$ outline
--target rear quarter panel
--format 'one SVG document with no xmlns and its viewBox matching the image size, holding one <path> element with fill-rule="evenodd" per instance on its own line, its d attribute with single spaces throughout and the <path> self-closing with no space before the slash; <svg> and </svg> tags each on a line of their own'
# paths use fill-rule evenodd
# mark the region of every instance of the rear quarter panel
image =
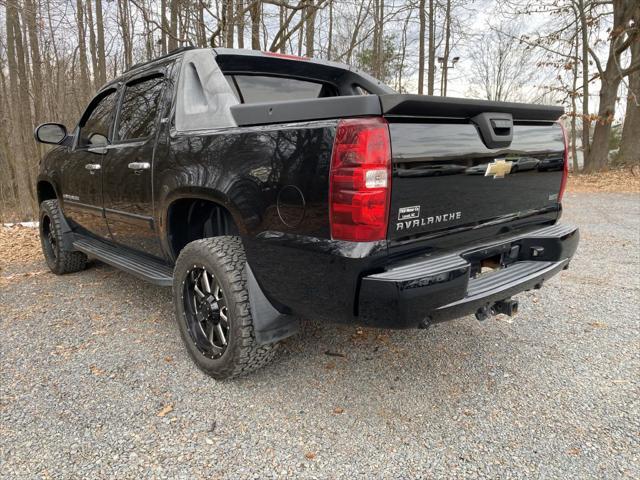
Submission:
<svg viewBox="0 0 640 480">
<path fill-rule="evenodd" d="M 226 207 L 233 216 L 245 246 L 248 261 L 261 287 L 272 302 L 284 311 L 294 311 L 309 305 L 308 296 L 320 282 L 326 282 L 324 275 L 333 260 L 328 213 L 328 179 L 336 120 L 277 126 L 228 128 L 215 131 L 168 136 L 168 151 L 163 154 L 161 149 L 154 168 L 154 189 L 162 241 L 169 252 L 166 231 L 166 212 L 171 203 L 180 197 L 199 197 L 208 198 Z M 353 292 L 344 292 L 344 301 L 351 312 L 354 296 Z"/>
</svg>

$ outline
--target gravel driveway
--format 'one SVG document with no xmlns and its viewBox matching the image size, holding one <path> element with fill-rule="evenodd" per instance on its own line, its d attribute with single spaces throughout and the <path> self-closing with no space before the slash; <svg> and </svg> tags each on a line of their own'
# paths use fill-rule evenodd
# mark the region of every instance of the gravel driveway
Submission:
<svg viewBox="0 0 640 480">
<path fill-rule="evenodd" d="M 170 291 L 149 285 L 100 263 L 82 273 L 59 277 L 49 274 L 40 256 L 11 255 L 0 272 L 0 478 L 223 478 L 348 478 L 489 477 L 640 478 L 640 197 L 627 194 L 567 194 L 564 221 L 580 225 L 582 242 L 570 269 L 549 282 L 542 290 L 519 295 L 521 312 L 516 318 L 500 317 L 480 324 L 472 316 L 436 326 L 426 331 L 383 331 L 305 322 L 301 334 L 286 341 L 275 363 L 251 376 L 219 383 L 201 373 L 188 358 L 174 325 Z"/>
</svg>

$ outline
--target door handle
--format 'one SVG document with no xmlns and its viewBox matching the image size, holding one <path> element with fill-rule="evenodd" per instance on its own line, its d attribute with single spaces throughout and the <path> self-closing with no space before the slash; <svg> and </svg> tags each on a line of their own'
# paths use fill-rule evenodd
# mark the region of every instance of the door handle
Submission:
<svg viewBox="0 0 640 480">
<path fill-rule="evenodd" d="M 128 164 L 128 168 L 134 170 L 146 170 L 150 168 L 150 163 L 146 162 L 133 162 Z"/>
<path fill-rule="evenodd" d="M 91 163 L 85 165 L 85 169 L 89 170 L 89 173 L 92 174 L 101 169 L 101 165 L 99 164 L 91 164 Z"/>
</svg>

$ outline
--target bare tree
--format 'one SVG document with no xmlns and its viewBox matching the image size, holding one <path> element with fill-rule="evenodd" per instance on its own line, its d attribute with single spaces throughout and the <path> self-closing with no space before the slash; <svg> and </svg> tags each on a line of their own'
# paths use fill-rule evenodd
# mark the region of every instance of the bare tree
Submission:
<svg viewBox="0 0 640 480">
<path fill-rule="evenodd" d="M 635 0 L 613 0 L 613 27 L 610 35 L 607 61 L 604 67 L 594 50 L 590 48 L 589 52 L 597 68 L 601 85 L 599 97 L 598 119 L 595 126 L 589 154 L 585 162 L 585 171 L 595 171 L 604 169 L 607 165 L 608 160 L 609 140 L 619 86 L 622 79 L 640 69 L 640 59 L 625 68 L 621 68 L 621 58 L 634 42 L 640 41 L 640 4 Z"/>
<path fill-rule="evenodd" d="M 529 84 L 533 71 L 528 50 L 514 43 L 512 37 L 520 29 L 512 24 L 503 24 L 497 29 L 491 29 L 488 33 L 477 38 L 469 51 L 472 79 L 473 83 L 479 87 L 480 91 L 471 90 L 477 95 L 493 101 L 512 101 L 525 99 L 527 95 L 524 90 L 524 86 Z"/>
</svg>

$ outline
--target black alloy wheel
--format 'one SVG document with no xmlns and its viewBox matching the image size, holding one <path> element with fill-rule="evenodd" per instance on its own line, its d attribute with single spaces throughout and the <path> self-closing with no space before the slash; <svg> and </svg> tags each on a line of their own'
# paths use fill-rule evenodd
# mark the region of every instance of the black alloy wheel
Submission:
<svg viewBox="0 0 640 480">
<path fill-rule="evenodd" d="M 203 266 L 194 266 L 188 273 L 183 293 L 185 317 L 187 329 L 194 344 L 205 357 L 212 359 L 220 358 L 226 350 L 229 340 L 229 328 L 228 307 L 225 300 L 223 292 L 215 276 Z"/>
<path fill-rule="evenodd" d="M 41 219 L 41 232 L 42 244 L 45 256 L 46 257 L 50 257 L 53 262 L 55 263 L 58 257 L 58 251 L 59 247 L 57 241 L 52 225 L 51 218 L 46 214 L 44 214 Z"/>
</svg>

